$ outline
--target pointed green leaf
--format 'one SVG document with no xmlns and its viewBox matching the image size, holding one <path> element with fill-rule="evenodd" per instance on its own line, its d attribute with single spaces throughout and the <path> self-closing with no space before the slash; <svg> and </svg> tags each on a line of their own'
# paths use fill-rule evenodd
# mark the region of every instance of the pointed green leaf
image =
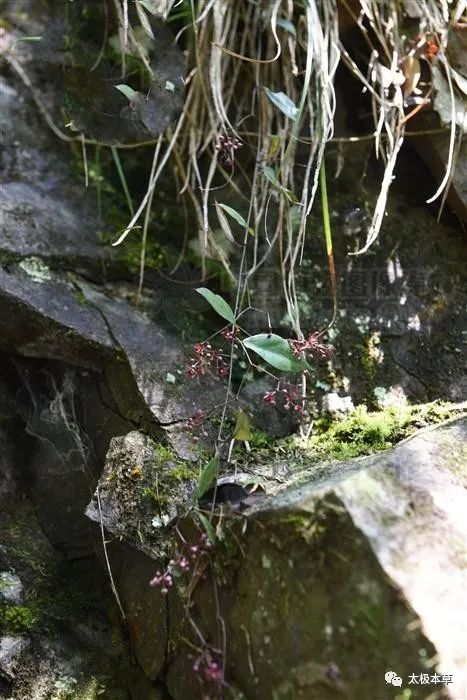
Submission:
<svg viewBox="0 0 467 700">
<path fill-rule="evenodd" d="M 154 34 L 152 30 L 151 25 L 147 16 L 143 8 L 143 3 L 137 3 L 136 8 L 137 12 L 141 25 L 148 36 L 154 40 L 155 38 Z"/>
<path fill-rule="evenodd" d="M 254 235 L 253 228 L 249 227 L 247 222 L 236 210 L 229 206 L 222 203 L 217 203 L 216 201 L 216 206 L 221 208 L 231 217 L 245 229 L 247 229 L 249 234 Z"/>
<path fill-rule="evenodd" d="M 215 202 L 216 212 L 217 216 L 222 229 L 224 233 L 228 240 L 235 244 L 236 242 L 232 233 L 230 225 L 227 218 L 223 212 L 221 207 L 217 201 Z"/>
<path fill-rule="evenodd" d="M 236 424 L 233 435 L 233 439 L 244 441 L 248 441 L 252 439 L 250 421 L 249 416 L 242 410 L 237 411 L 237 417 Z"/>
<path fill-rule="evenodd" d="M 216 533 L 213 526 L 209 520 L 208 520 L 204 514 L 198 511 L 197 515 L 208 537 L 212 544 L 215 544 L 216 540 Z"/>
<path fill-rule="evenodd" d="M 114 87 L 118 90 L 130 101 L 134 98 L 137 93 L 134 89 L 127 85 L 123 84 L 119 84 Z"/>
<path fill-rule="evenodd" d="M 263 333 L 248 338 L 243 341 L 245 347 L 252 350 L 273 367 L 285 372 L 301 372 L 307 369 L 311 369 L 306 360 L 296 357 L 293 353 L 287 340 L 277 335 Z"/>
<path fill-rule="evenodd" d="M 229 304 L 219 295 L 206 288 L 197 288 L 195 291 L 205 298 L 206 300 L 219 315 L 231 323 L 235 323 L 235 315 Z"/>
<path fill-rule="evenodd" d="M 273 92 L 265 87 L 264 89 L 268 97 L 273 104 L 284 114 L 289 118 L 294 121 L 297 119 L 298 113 L 298 109 L 294 103 L 285 93 L 281 92 Z"/>
<path fill-rule="evenodd" d="M 213 486 L 216 480 L 218 469 L 218 458 L 215 457 L 209 461 L 202 470 L 198 479 L 197 486 L 195 492 L 195 498 L 198 500 Z"/>
<path fill-rule="evenodd" d="M 24 36 L 26 37 L 21 37 L 17 39 L 13 42 L 12 47 L 13 48 L 15 47 L 17 43 L 23 42 L 36 43 L 42 41 L 42 36 Z"/>
</svg>

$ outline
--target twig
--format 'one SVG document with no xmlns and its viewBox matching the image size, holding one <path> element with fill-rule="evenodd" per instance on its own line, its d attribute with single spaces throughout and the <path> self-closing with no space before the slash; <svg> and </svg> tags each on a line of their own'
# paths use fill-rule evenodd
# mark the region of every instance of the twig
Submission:
<svg viewBox="0 0 467 700">
<path fill-rule="evenodd" d="M 110 581 L 112 591 L 116 601 L 121 614 L 123 620 L 126 622 L 127 619 L 119 596 L 116 588 L 112 572 L 107 550 L 107 544 L 105 539 L 105 535 L 102 514 L 100 497 L 99 488 L 99 484 L 96 488 L 96 497 L 98 506 L 101 535 L 104 554 L 105 559 Z"/>
</svg>

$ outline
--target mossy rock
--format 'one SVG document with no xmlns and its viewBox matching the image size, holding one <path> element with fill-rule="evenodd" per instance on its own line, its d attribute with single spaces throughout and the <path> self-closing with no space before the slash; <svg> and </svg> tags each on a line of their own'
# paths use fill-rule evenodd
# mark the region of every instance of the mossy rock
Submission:
<svg viewBox="0 0 467 700">
<path fill-rule="evenodd" d="M 97 522 L 101 521 L 110 532 L 124 538 L 128 542 L 134 543 L 150 554 L 154 548 L 159 549 L 164 538 L 163 530 L 191 505 L 200 467 L 196 463 L 180 460 L 174 450 L 137 431 L 133 431 L 124 436 L 112 438 L 103 473 L 95 496 L 87 510 L 88 517 Z"/>
</svg>

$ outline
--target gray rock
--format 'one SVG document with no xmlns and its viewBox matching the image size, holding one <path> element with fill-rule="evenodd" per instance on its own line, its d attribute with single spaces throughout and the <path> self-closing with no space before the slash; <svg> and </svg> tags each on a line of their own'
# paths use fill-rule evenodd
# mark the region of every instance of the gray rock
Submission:
<svg viewBox="0 0 467 700">
<path fill-rule="evenodd" d="M 157 325 L 123 299 L 108 297 L 98 288 L 78 278 L 55 272 L 32 257 L 5 269 L 0 267 L 0 320 L 4 329 L 0 341 L 0 348 L 29 357 L 39 357 L 60 360 L 81 367 L 99 370 L 104 367 L 108 386 L 121 415 L 135 423 L 160 425 L 166 427 L 172 443 L 177 445 L 188 459 L 193 453 L 193 442 L 184 429 L 185 422 L 200 409 L 208 412 L 213 406 L 222 402 L 224 395 L 223 382 L 204 378 L 201 392 L 198 383 L 191 383 L 183 377 L 175 383 L 167 382 L 167 375 L 176 371 L 183 372 L 186 361 L 184 349 L 179 340 Z"/>
<path fill-rule="evenodd" d="M 24 182 L 9 182 L 2 186 L 2 226 L 0 232 L 0 258 L 35 256 L 54 262 L 65 260 L 68 267 L 80 268 L 91 265 L 97 268 L 112 259 L 112 247 L 103 245 L 97 240 L 95 219 L 76 198 L 72 199 L 59 190 L 46 191 L 36 184 L 32 185 Z"/>
<path fill-rule="evenodd" d="M 186 360 L 184 349 L 178 338 L 152 322 L 149 318 L 136 310 L 124 300 L 106 296 L 95 286 L 80 281 L 80 288 L 89 305 L 97 309 L 104 318 L 120 353 L 126 357 L 136 384 L 136 392 L 159 424 L 164 425 L 184 422 L 194 414 L 198 408 L 207 410 L 223 401 L 225 388 L 222 382 L 206 378 L 200 392 L 200 386 L 185 379 L 184 375 L 175 383 L 167 382 L 167 374 L 185 368 Z M 113 374 L 112 388 L 116 402 L 122 409 L 128 401 L 127 387 L 118 381 L 119 367 L 109 368 L 108 375 Z"/>
<path fill-rule="evenodd" d="M 168 608 L 167 599 L 156 589 L 149 586 L 149 581 L 157 574 L 154 559 L 124 544 L 116 543 L 109 548 L 111 560 L 118 587 L 118 592 L 124 604 L 125 612 L 130 629 L 132 650 L 138 663 L 147 679 L 153 682 L 162 674 L 167 657 L 168 646 Z"/>
<path fill-rule="evenodd" d="M 0 267 L 0 321 L 4 330 L 0 342 L 2 349 L 31 357 L 42 357 L 63 360 L 79 366 L 98 368 L 115 355 L 115 347 L 104 320 L 97 310 L 81 303 L 76 287 L 64 276 L 53 272 L 46 267 L 34 265 L 25 269 L 23 264 L 23 270 L 17 266 L 7 269 Z"/>
<path fill-rule="evenodd" d="M 0 507 L 2 507 L 3 502 L 12 497 L 15 491 L 16 485 L 16 477 L 15 468 L 18 455 L 18 450 L 14 440 L 16 423 L 15 416 L 15 399 L 3 376 L 0 376 Z"/>
<path fill-rule="evenodd" d="M 23 653 L 27 648 L 29 644 L 28 640 L 19 636 L 7 636 L 0 638 L 0 672 L 10 679 L 14 678 L 17 672 L 21 657 Z"/>
<path fill-rule="evenodd" d="M 37 111 L 11 79 L 8 83 L 0 77 L 0 99 L 2 106 L 0 121 L 3 148 L 0 158 L 4 183 L 2 187 L 2 225 L 0 229 L 0 264 L 27 256 L 39 256 L 50 263 L 83 270 L 89 276 L 102 277 L 103 264 L 110 263 L 115 256 L 115 251 L 109 246 L 104 246 L 97 237 L 96 215 L 92 200 L 79 179 L 68 168 L 69 156 L 62 145 L 44 125 Z"/>
<path fill-rule="evenodd" d="M 137 431 L 133 431 L 124 436 L 115 437 L 111 441 L 104 468 L 94 497 L 86 511 L 86 515 L 95 522 L 102 523 L 107 530 L 119 537 L 138 537 L 144 550 L 152 554 L 155 543 L 160 547 L 161 533 L 180 513 L 183 507 L 190 503 L 198 474 L 198 468 L 186 463 L 178 461 L 176 454 L 154 442 L 150 437 Z"/>
<path fill-rule="evenodd" d="M 467 418 L 463 417 L 423 431 L 385 452 L 347 462 L 307 467 L 296 471 L 287 484 L 276 484 L 276 496 L 264 498 L 244 513 L 247 520 L 222 516 L 220 527 L 222 538 L 213 549 L 216 590 L 210 574 L 203 580 L 190 573 L 168 595 L 169 613 L 162 604 L 158 587 L 144 598 L 150 628 L 167 630 L 168 652 L 165 677 L 172 698 L 188 698 L 194 683 L 213 691 L 213 685 L 205 682 L 202 660 L 199 673 L 192 671 L 197 654 L 175 642 L 182 637 L 199 647 L 199 635 L 193 633 L 194 627 L 217 648 L 217 609 L 220 613 L 227 649 L 226 681 L 242 697 L 312 700 L 333 700 L 343 694 L 351 698 L 394 699 L 394 686 L 385 682 L 385 673 L 393 670 L 401 680 L 402 689 L 410 687 L 414 700 L 426 698 L 425 687 L 409 685 L 410 674 L 439 672 L 453 676 L 444 693 L 453 700 L 465 698 L 465 641 L 467 634 L 465 572 L 467 457 Z M 124 608 L 130 610 L 136 597 L 134 586 L 148 579 L 152 567 L 137 535 L 121 533 L 133 553 L 131 572 L 121 566 L 121 558 L 114 552 L 111 557 Z M 186 545 L 174 534 L 170 556 L 199 539 L 200 531 L 187 520 L 179 524 Z M 161 649 L 145 630 L 144 616 L 138 615 L 138 631 L 146 639 L 145 654 L 161 663 Z M 190 615 L 196 627 L 186 622 L 186 587 L 192 577 Z M 164 570 L 165 562 L 155 560 L 154 569 Z"/>
<path fill-rule="evenodd" d="M 0 601 L 0 625 L 27 627 L 21 632 L 9 631 L 0 636 L 0 697 L 15 700 L 22 698 L 41 700 L 72 698 L 91 700 L 106 697 L 116 700 L 129 700 L 125 674 L 130 661 L 125 642 L 111 616 L 113 602 L 105 574 L 100 568 L 98 560 L 89 558 L 70 565 L 48 541 L 37 518 L 37 511 L 25 496 L 9 498 L 0 510 L 0 563 L 2 568 L 19 571 L 25 594 L 20 607 Z M 64 521 L 63 529 L 69 525 Z M 0 582 L 1 592 L 5 590 Z"/>
<path fill-rule="evenodd" d="M 334 392 L 330 392 L 323 397 L 322 402 L 322 408 L 324 412 L 329 414 L 334 417 L 343 417 L 351 413 L 354 408 L 351 396 L 340 396 Z"/>
<path fill-rule="evenodd" d="M 11 64 L 12 70 L 7 82 L 2 80 L 2 129 L 5 137 L 1 157 L 6 182 L 4 188 L 4 219 L 0 237 L 0 350 L 28 357 L 63 361 L 75 366 L 100 371 L 104 368 L 106 389 L 123 420 L 157 430 L 157 424 L 163 425 L 170 441 L 189 459 L 197 438 L 188 434 L 184 424 L 199 409 L 208 411 L 223 400 L 223 388 L 219 382 L 205 381 L 202 393 L 197 384 L 184 381 L 185 353 L 181 342 L 124 300 L 125 292 L 116 284 L 105 290 L 84 283 L 77 272 L 89 279 L 101 280 L 103 263 L 112 262 L 115 250 L 98 242 L 96 231 L 102 226 L 80 180 L 70 170 L 68 148 L 53 136 L 33 103 Z M 169 30 L 159 27 L 160 40 L 155 61 L 161 69 L 159 79 L 164 76 L 177 87 L 175 96 L 162 85 L 153 90 L 152 95 L 160 105 L 162 91 L 167 102 L 159 115 L 163 121 L 173 118 L 180 100 L 179 86 L 184 57 L 173 43 Z M 156 106 L 151 102 L 140 116 L 149 130 L 163 128 L 150 110 Z M 28 57 L 29 47 L 22 45 L 25 52 L 18 60 L 35 83 L 37 75 Z M 33 22 L 45 21 L 36 6 L 27 10 Z M 127 100 L 112 87 L 114 95 L 127 107 Z M 167 375 L 177 378 L 175 382 L 168 383 Z M 47 100 L 45 87 L 40 93 Z M 8 11 L 15 12 L 14 2 Z"/>
<path fill-rule="evenodd" d="M 19 577 L 11 572 L 4 571 L 0 573 L 0 599 L 8 603 L 17 604 L 21 603 L 23 596 L 23 585 Z"/>
<path fill-rule="evenodd" d="M 146 37 L 145 47 L 152 73 L 148 89 L 140 92 L 133 91 L 129 99 L 115 88 L 122 83 L 121 70 L 115 75 L 109 70 L 105 60 L 96 62 L 100 49 L 100 42 L 92 43 L 92 32 L 88 30 L 86 40 L 77 29 L 84 20 L 78 9 L 72 7 L 65 12 L 56 6 L 53 16 L 47 16 L 47 23 L 42 33 L 42 41 L 31 51 L 37 73 L 45 75 L 55 89 L 55 107 L 57 111 L 66 104 L 74 130 L 105 144 L 126 143 L 135 143 L 151 139 L 165 131 L 175 120 L 183 106 L 186 65 L 183 53 L 177 44 L 169 26 L 148 13 L 148 20 L 157 39 L 153 40 Z M 72 48 L 64 43 L 63 36 L 73 36 Z M 132 13 L 130 7 L 130 21 L 134 27 L 138 20 Z M 105 16 L 101 16 L 99 21 L 105 22 Z"/>
</svg>

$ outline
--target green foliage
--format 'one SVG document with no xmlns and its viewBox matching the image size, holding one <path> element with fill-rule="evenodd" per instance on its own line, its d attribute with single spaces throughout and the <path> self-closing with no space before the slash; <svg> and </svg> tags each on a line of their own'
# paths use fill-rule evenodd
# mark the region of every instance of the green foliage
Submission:
<svg viewBox="0 0 467 700">
<path fill-rule="evenodd" d="M 389 409 L 383 412 L 369 413 L 364 405 L 356 408 L 348 418 L 341 422 L 333 423 L 327 432 L 323 435 L 314 436 L 310 441 L 310 447 L 317 452 L 329 457 L 342 460 L 385 449 L 390 446 L 396 439 L 407 419 L 405 412 L 401 412 L 394 409 Z"/>
<path fill-rule="evenodd" d="M 38 43 L 42 41 L 42 36 L 26 36 L 16 39 L 13 43 L 12 48 L 14 48 L 19 42 Z"/>
<path fill-rule="evenodd" d="M 208 537 L 212 544 L 216 544 L 216 533 L 212 524 L 204 514 L 199 511 L 198 510 L 196 514 L 200 522 L 203 529 L 206 533 Z"/>
<path fill-rule="evenodd" d="M 140 265 L 141 247 L 140 240 L 136 237 L 128 237 L 122 245 L 118 249 L 117 258 L 128 270 L 132 274 L 136 274 L 139 270 Z M 162 268 L 167 265 L 167 254 L 163 247 L 152 240 L 147 240 L 145 268 L 152 270 L 157 270 Z M 115 233 L 103 232 L 99 232 L 99 237 L 102 242 L 109 243 L 113 241 L 115 237 Z"/>
<path fill-rule="evenodd" d="M 265 87 L 264 89 L 268 97 L 273 104 L 287 117 L 293 121 L 297 119 L 299 110 L 292 100 L 283 92 L 273 92 Z"/>
<path fill-rule="evenodd" d="M 39 611 L 33 606 L 13 605 L 0 606 L 0 629 L 9 633 L 21 633 L 31 631 L 38 623 L 40 619 Z"/>
<path fill-rule="evenodd" d="M 120 180 L 125 197 L 128 205 L 129 211 L 132 216 L 134 215 L 134 209 L 131 198 L 124 170 L 119 156 L 118 151 L 114 146 L 111 146 L 111 151 Z M 127 90 L 124 94 L 130 99 L 128 96 L 131 88 L 127 88 Z M 124 91 L 120 88 L 127 87 L 128 86 L 118 86 L 118 87 L 122 93 Z M 135 95 L 135 91 L 132 91 Z"/>
<path fill-rule="evenodd" d="M 253 430 L 251 436 L 249 440 L 250 444 L 253 449 L 261 449 L 270 447 L 272 442 L 273 442 L 273 438 L 265 432 L 260 430 Z"/>
<path fill-rule="evenodd" d="M 197 288 L 195 291 L 205 298 L 206 300 L 219 315 L 231 323 L 235 323 L 235 315 L 229 304 L 219 295 L 212 292 L 206 288 Z"/>
<path fill-rule="evenodd" d="M 242 410 L 237 411 L 236 425 L 233 434 L 233 438 L 237 440 L 250 441 L 252 436 L 251 431 L 251 426 L 249 416 Z"/>
<path fill-rule="evenodd" d="M 251 234 L 249 235 L 254 235 L 253 228 L 249 227 L 247 222 L 241 214 L 240 214 L 233 208 L 227 205 L 222 203 L 216 202 L 216 208 L 219 209 L 219 208 L 223 210 L 241 226 Z"/>
<path fill-rule="evenodd" d="M 386 449 L 402 439 L 410 435 L 415 429 L 444 420 L 452 415 L 447 404 L 434 403 L 420 406 L 412 406 L 390 407 L 378 412 L 369 412 L 365 406 L 359 406 L 345 420 L 332 423 L 324 433 L 314 435 L 308 442 L 308 450 L 316 461 L 330 459 L 346 460 L 355 457 L 368 454 Z"/>
<path fill-rule="evenodd" d="M 209 461 L 202 470 L 199 477 L 195 493 L 195 497 L 198 501 L 214 484 L 217 476 L 219 466 L 218 457 L 215 457 Z"/>
<path fill-rule="evenodd" d="M 134 89 L 127 85 L 123 84 L 119 84 L 114 87 L 118 90 L 131 102 L 131 101 L 137 93 Z"/>
<path fill-rule="evenodd" d="M 252 350 L 273 367 L 281 371 L 294 373 L 303 371 L 306 369 L 311 369 L 307 361 L 294 355 L 287 340 L 277 335 L 262 333 L 250 337 L 242 341 L 245 347 Z"/>
<path fill-rule="evenodd" d="M 277 174 L 275 170 L 269 166 L 265 166 L 263 169 L 263 174 L 269 182 L 283 194 L 285 195 L 288 200 L 292 203 L 297 204 L 297 199 L 293 191 L 282 186 L 278 178 Z"/>
</svg>

